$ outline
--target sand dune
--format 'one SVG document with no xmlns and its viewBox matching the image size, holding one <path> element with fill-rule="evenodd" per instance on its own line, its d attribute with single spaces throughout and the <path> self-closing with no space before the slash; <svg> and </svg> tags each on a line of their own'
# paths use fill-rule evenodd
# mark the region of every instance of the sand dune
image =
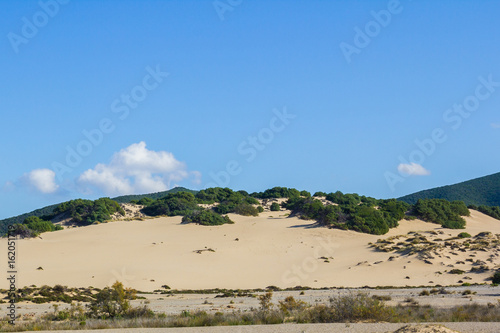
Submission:
<svg viewBox="0 0 500 333">
<path fill-rule="evenodd" d="M 468 282 L 483 282 L 492 272 L 457 275 L 435 272 L 448 270 L 454 262 L 467 259 L 470 253 L 458 253 L 456 257 L 437 259 L 431 266 L 413 255 L 408 257 L 377 251 L 367 245 L 380 239 L 415 231 L 444 231 L 443 237 L 455 236 L 464 230 L 473 235 L 485 231 L 500 235 L 500 221 L 471 210 L 472 216 L 467 218 L 467 228 L 463 230 L 442 229 L 437 225 L 420 221 L 401 221 L 399 227 L 382 236 L 377 236 L 348 231 L 316 227 L 313 222 L 284 217 L 284 212 L 264 212 L 258 218 L 230 215 L 236 224 L 208 227 L 193 224 L 183 225 L 180 217 L 160 218 L 142 221 L 119 221 L 41 234 L 42 239 L 17 240 L 18 287 L 34 284 L 38 286 L 60 284 L 72 287 L 104 287 L 118 280 L 130 287 L 145 291 L 152 291 L 166 285 L 176 289 L 239 288 L 262 288 L 272 285 L 280 287 L 293 287 L 298 285 L 316 287 L 402 286 L 435 284 L 450 285 L 466 277 Z M 0 244 L 0 255 L 6 259 L 7 240 L 1 239 Z M 479 251 L 474 258 L 486 259 L 489 253 Z M 492 268 L 499 265 L 497 257 L 487 264 Z M 0 288 L 8 288 L 5 278 L 0 284 Z"/>
</svg>

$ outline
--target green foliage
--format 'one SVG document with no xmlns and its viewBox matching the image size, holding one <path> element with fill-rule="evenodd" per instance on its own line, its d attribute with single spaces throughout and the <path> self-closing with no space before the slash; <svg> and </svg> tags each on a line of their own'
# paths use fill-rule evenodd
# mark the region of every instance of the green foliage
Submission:
<svg viewBox="0 0 500 333">
<path fill-rule="evenodd" d="M 311 219 L 316 220 L 321 224 L 339 228 L 380 235 L 386 233 L 390 227 L 394 227 L 398 225 L 398 221 L 403 218 L 409 205 L 393 199 L 380 201 L 380 209 L 377 209 L 368 204 L 369 200 L 365 196 L 363 204 L 358 194 L 348 194 L 344 195 L 340 191 L 326 196 L 336 201 L 339 205 L 330 205 L 324 206 L 320 200 L 310 198 L 298 197 L 290 198 L 285 204 L 286 208 L 292 210 L 292 215 L 297 215 L 304 219 Z"/>
<path fill-rule="evenodd" d="M 397 227 L 399 225 L 399 221 L 405 218 L 406 212 L 410 209 L 410 205 L 404 202 L 394 199 L 390 199 L 388 200 L 378 200 L 379 211 L 382 213 L 384 218 L 387 222 L 388 227 L 391 228 Z"/>
<path fill-rule="evenodd" d="M 471 235 L 469 233 L 465 232 L 462 232 L 458 234 L 458 237 L 461 238 L 471 238 Z"/>
<path fill-rule="evenodd" d="M 217 187 L 215 188 L 210 188 L 203 190 L 199 191 L 196 196 L 200 203 L 206 203 L 211 204 L 217 202 L 223 202 L 229 200 L 230 197 L 236 193 L 228 188 L 223 188 Z M 241 194 L 236 194 L 236 195 L 240 196 L 244 196 Z"/>
<path fill-rule="evenodd" d="M 357 206 L 355 214 L 347 223 L 348 228 L 356 231 L 379 235 L 385 234 L 389 231 L 389 227 L 387 223 L 384 219 L 383 214 L 379 211 L 372 207 L 362 206 Z"/>
<path fill-rule="evenodd" d="M 20 224 L 27 218 L 32 216 L 36 216 L 45 219 L 49 219 L 52 217 L 54 209 L 59 205 L 57 204 L 32 211 L 32 212 L 13 217 L 1 220 L 0 221 L 0 233 L 4 235 L 7 231 L 9 225 Z"/>
<path fill-rule="evenodd" d="M 281 207 L 280 207 L 279 203 L 275 202 L 273 202 L 270 207 L 270 210 L 273 211 L 280 211 Z"/>
<path fill-rule="evenodd" d="M 117 202 L 120 203 L 134 203 L 139 201 L 144 198 L 149 198 L 153 200 L 157 200 L 158 199 L 166 196 L 166 195 L 175 193 L 180 192 L 189 192 L 193 194 L 197 194 L 197 191 L 187 189 L 183 187 L 176 187 L 172 189 L 167 191 L 146 194 L 136 195 L 126 195 L 113 198 L 112 199 Z"/>
<path fill-rule="evenodd" d="M 54 225 L 52 222 L 43 220 L 36 216 L 32 216 L 25 219 L 22 224 L 13 224 L 14 228 L 10 232 L 11 235 L 18 236 L 22 238 L 28 238 L 37 237 L 41 233 L 45 232 L 49 232 L 58 230 L 62 230 L 62 227 Z"/>
<path fill-rule="evenodd" d="M 326 199 L 332 202 L 340 205 L 349 206 L 355 206 L 361 203 L 361 199 L 359 195 L 355 193 L 353 194 L 344 194 L 340 191 L 336 191 L 338 192 L 327 194 Z"/>
<path fill-rule="evenodd" d="M 28 238 L 37 237 L 39 233 L 31 229 L 26 225 L 22 224 L 14 224 L 12 229 L 9 231 L 10 235 L 14 236 L 18 236 L 22 238 Z"/>
<path fill-rule="evenodd" d="M 319 192 L 315 192 L 313 195 L 313 197 L 326 197 L 327 194 L 325 192 L 317 191 Z"/>
<path fill-rule="evenodd" d="M 500 207 L 498 206 L 496 206 L 492 207 L 483 205 L 476 208 L 474 209 L 476 209 L 482 213 L 494 218 L 500 220 Z"/>
<path fill-rule="evenodd" d="M 133 299 L 135 296 L 135 291 L 131 289 L 125 289 L 122 283 L 116 281 L 111 288 L 108 287 L 102 290 L 94 296 L 95 299 L 88 305 L 89 313 L 91 317 L 104 319 L 108 318 L 127 317 L 127 314 L 130 309 L 129 299 Z"/>
<path fill-rule="evenodd" d="M 234 213 L 249 216 L 258 216 L 259 210 L 251 205 L 258 205 L 259 201 L 252 197 L 245 191 L 241 191 L 235 192 L 228 188 L 210 188 L 200 191 L 196 196 L 198 202 L 211 204 L 216 202 L 220 203 L 218 206 L 214 207 L 214 211 L 220 214 Z"/>
<path fill-rule="evenodd" d="M 252 192 L 251 196 L 261 199 L 266 199 L 287 198 L 298 197 L 302 194 L 299 191 L 293 188 L 279 187 L 274 187 L 263 192 L 253 193 Z"/>
<path fill-rule="evenodd" d="M 155 201 L 142 209 L 141 211 L 145 214 L 151 216 L 162 216 L 160 215 L 172 216 L 185 215 L 189 213 L 194 210 L 198 210 L 199 209 L 196 198 L 192 193 L 188 192 L 175 192 L 177 193 L 172 193 Z"/>
<path fill-rule="evenodd" d="M 360 199 L 361 203 L 366 206 L 373 207 L 377 205 L 379 201 L 376 199 L 371 197 L 361 196 Z M 394 200 L 396 199 L 391 199 Z"/>
<path fill-rule="evenodd" d="M 258 216 L 259 214 L 259 212 L 257 208 L 247 203 L 243 203 L 236 205 L 234 209 L 234 213 L 245 216 Z"/>
<path fill-rule="evenodd" d="M 184 216 L 181 223 L 196 223 L 207 226 L 216 225 L 231 224 L 235 223 L 226 216 L 222 216 L 210 210 L 196 210 L 198 211 L 193 211 Z"/>
<path fill-rule="evenodd" d="M 467 205 L 500 206 L 500 173 L 496 173 L 491 175 L 452 185 L 430 189 L 412 194 L 399 198 L 399 200 L 404 201 L 410 204 L 414 204 L 420 199 L 445 199 L 449 201 L 463 201 Z"/>
<path fill-rule="evenodd" d="M 23 222 L 23 224 L 27 226 L 30 229 L 36 232 L 37 233 L 49 232 L 59 230 L 63 229 L 62 228 L 62 227 L 54 225 L 52 222 L 43 220 L 41 218 L 34 216 L 26 218 Z"/>
<path fill-rule="evenodd" d="M 304 191 L 300 191 L 300 195 L 304 197 L 311 197 L 311 193 L 307 191 L 303 190 Z"/>
<path fill-rule="evenodd" d="M 264 208 L 263 207 L 259 205 L 257 208 L 258 212 L 260 213 L 264 212 Z"/>
<path fill-rule="evenodd" d="M 147 197 L 144 197 L 137 201 L 137 203 L 138 205 L 149 206 L 155 202 L 155 200 L 151 198 Z"/>
<path fill-rule="evenodd" d="M 469 215 L 470 214 L 467 208 L 463 202 L 457 202 L 459 201 L 452 202 L 442 199 L 419 199 L 413 208 L 412 214 L 425 221 L 439 224 L 446 228 L 455 229 L 459 229 L 464 228 L 466 223 L 464 219 L 460 216 L 458 212 Z"/>
<path fill-rule="evenodd" d="M 470 212 L 469 210 L 463 201 L 452 201 L 451 203 L 450 201 L 451 210 L 458 214 L 460 216 L 470 216 Z"/>
<path fill-rule="evenodd" d="M 117 212 L 125 216 L 125 212 L 117 202 L 108 198 L 101 198 L 94 201 L 82 199 L 77 199 L 62 203 L 54 210 L 54 214 L 64 214 L 70 217 L 75 222 L 81 225 L 88 225 L 94 222 L 103 222 L 111 219 L 111 215 Z"/>
</svg>

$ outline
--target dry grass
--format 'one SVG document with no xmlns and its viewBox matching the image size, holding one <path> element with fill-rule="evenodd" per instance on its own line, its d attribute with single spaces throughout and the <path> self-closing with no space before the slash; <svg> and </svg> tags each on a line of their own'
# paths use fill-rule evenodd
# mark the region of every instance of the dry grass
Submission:
<svg viewBox="0 0 500 333">
<path fill-rule="evenodd" d="M 36 320 L 18 322 L 15 326 L 9 325 L 7 319 L 0 321 L 0 330 L 7 332 L 17 331 L 98 329 L 111 328 L 149 328 L 172 327 L 190 327 L 230 325 L 249 325 L 291 323 L 386 322 L 402 323 L 411 322 L 489 322 L 500 321 L 500 306 L 496 304 L 481 305 L 475 304 L 450 308 L 434 308 L 430 306 L 422 306 L 410 299 L 395 307 L 385 305 L 380 299 L 374 298 L 364 293 L 352 293 L 331 298 L 328 304 L 312 305 L 296 300 L 291 296 L 282 301 L 277 305 L 272 303 L 272 293 L 267 293 L 260 300 L 260 308 L 247 312 L 236 311 L 231 313 L 216 312 L 212 314 L 204 311 L 189 312 L 185 311 L 177 315 L 153 314 L 147 307 L 137 308 L 134 318 L 90 319 L 77 305 L 67 313 L 54 308 L 54 312 Z"/>
</svg>

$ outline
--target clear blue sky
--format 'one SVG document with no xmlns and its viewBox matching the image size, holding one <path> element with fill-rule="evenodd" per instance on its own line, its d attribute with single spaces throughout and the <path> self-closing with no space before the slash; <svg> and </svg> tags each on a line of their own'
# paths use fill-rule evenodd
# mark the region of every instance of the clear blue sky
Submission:
<svg viewBox="0 0 500 333">
<path fill-rule="evenodd" d="M 498 1 L 305 1 L 224 0 L 218 1 L 41 1 L 0 1 L 1 162 L 0 167 L 0 219 L 66 200 L 162 190 L 178 185 L 198 190 L 215 184 L 254 192 L 280 185 L 314 191 L 358 193 L 379 198 L 397 197 L 424 189 L 459 182 L 500 171 L 500 33 Z"/>
</svg>

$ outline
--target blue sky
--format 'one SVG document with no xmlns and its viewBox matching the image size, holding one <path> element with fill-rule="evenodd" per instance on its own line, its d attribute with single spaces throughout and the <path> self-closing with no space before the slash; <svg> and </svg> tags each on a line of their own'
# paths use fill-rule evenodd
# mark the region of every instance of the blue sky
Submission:
<svg viewBox="0 0 500 333">
<path fill-rule="evenodd" d="M 500 33 L 498 1 L 275 1 L 251 0 L 191 1 L 41 1 L 0 1 L 0 57 L 1 107 L 0 219 L 78 197 L 90 198 L 159 191 L 179 185 L 194 189 L 217 185 L 254 192 L 280 185 L 314 191 L 358 193 L 379 198 L 397 197 L 427 188 L 445 185 L 499 172 L 500 104 Z"/>
</svg>

